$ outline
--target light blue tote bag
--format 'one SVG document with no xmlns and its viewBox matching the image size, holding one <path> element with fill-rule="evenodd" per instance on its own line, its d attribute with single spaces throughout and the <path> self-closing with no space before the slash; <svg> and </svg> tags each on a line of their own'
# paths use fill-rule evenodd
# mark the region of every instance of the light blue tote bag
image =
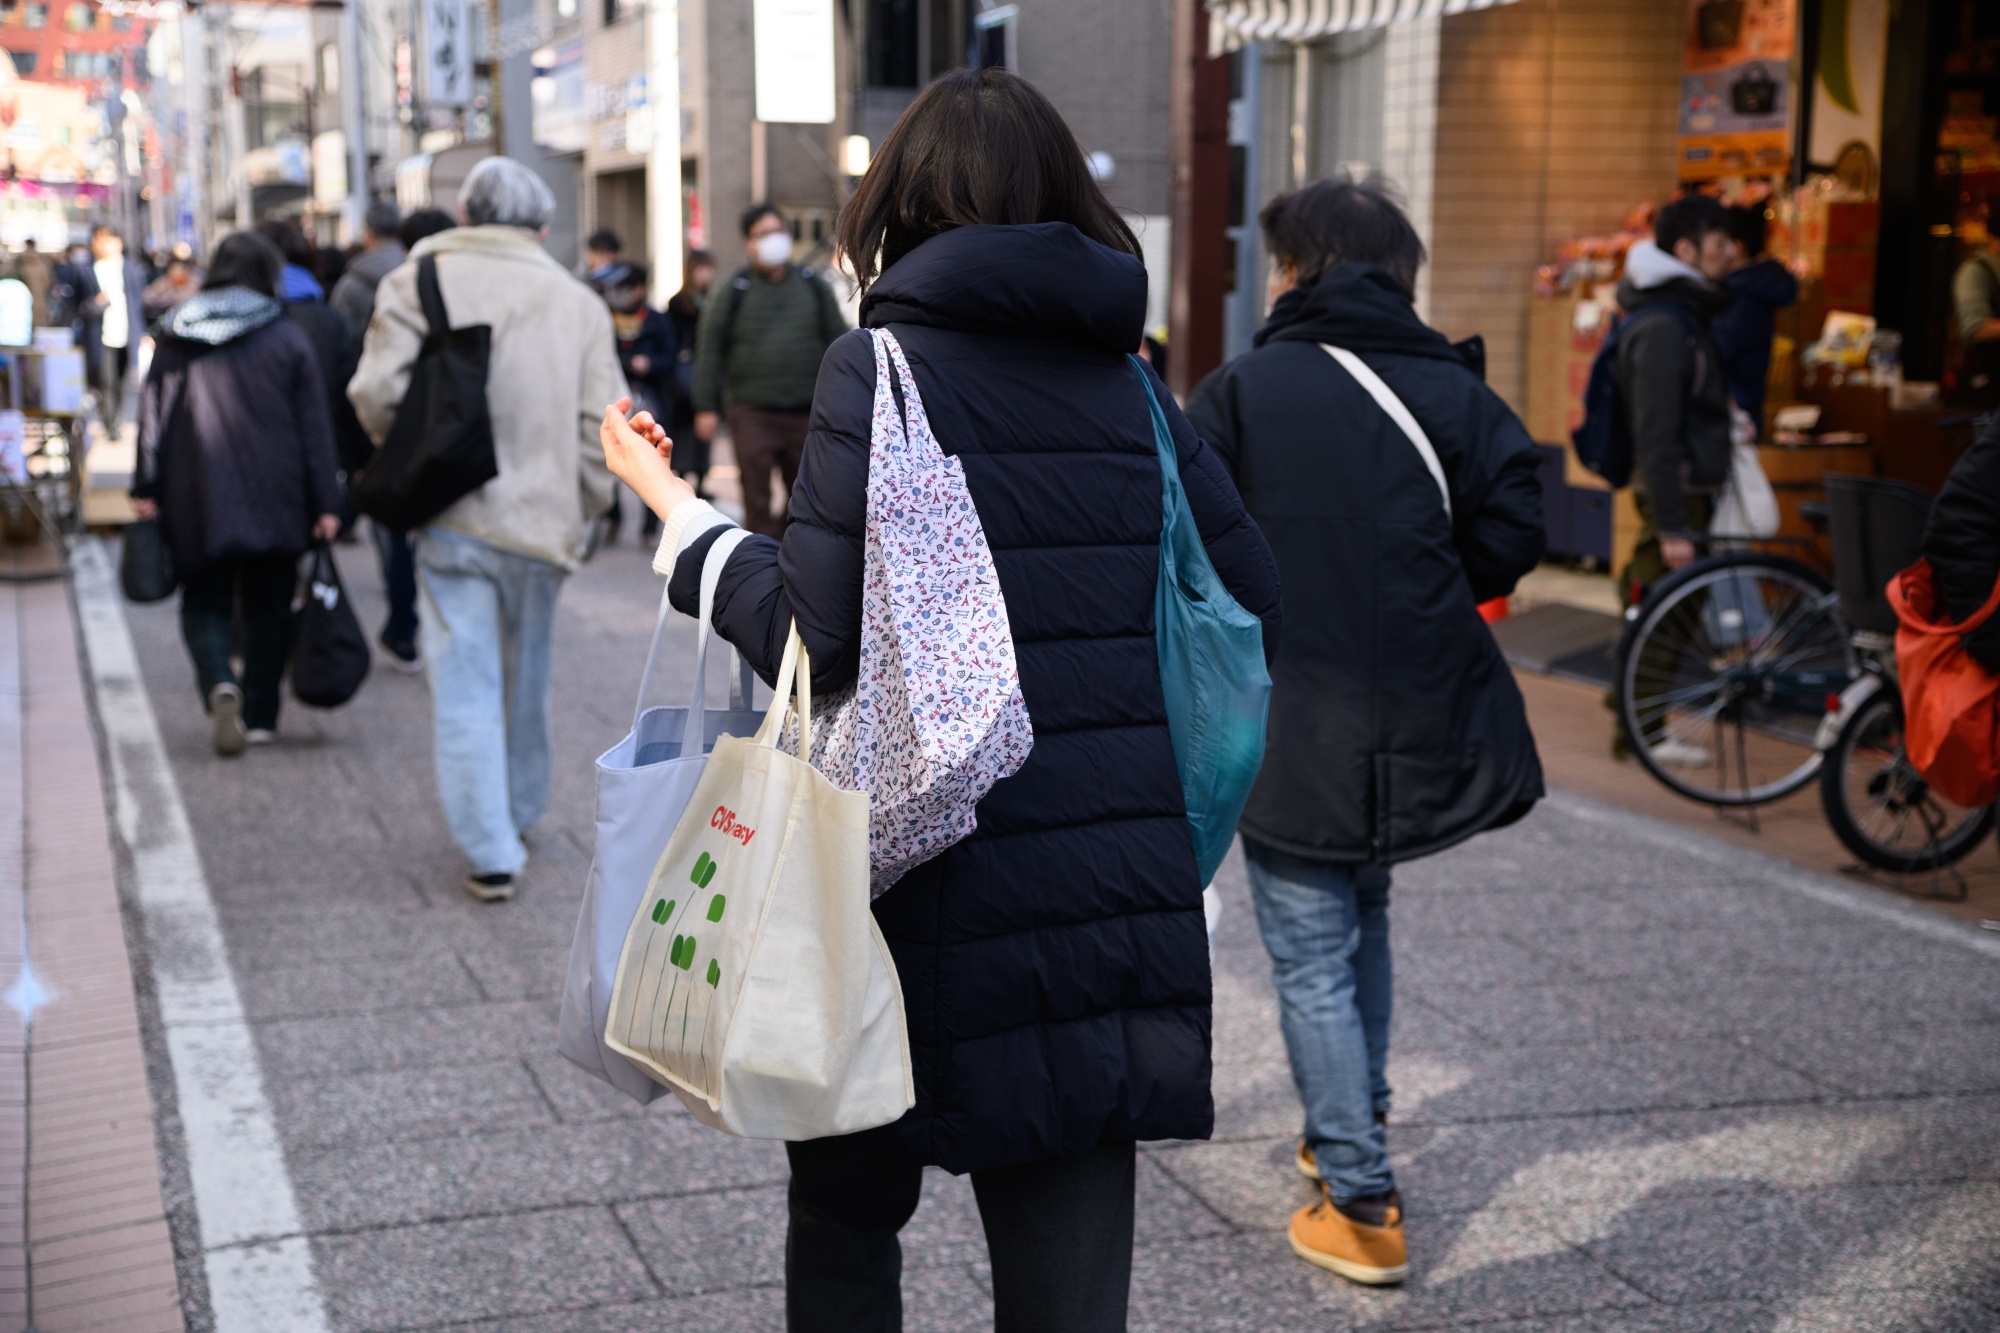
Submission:
<svg viewBox="0 0 2000 1333">
<path fill-rule="evenodd" d="M 731 528 L 713 543 L 703 565 L 695 678 L 689 706 L 643 706 L 670 610 L 664 590 L 631 732 L 596 761 L 597 798 L 595 851 L 574 936 L 558 1028 L 558 1050 L 572 1063 L 644 1104 L 666 1093 L 665 1088 L 604 1042 L 616 969 L 632 922 L 644 902 L 648 884 L 721 734 L 752 736 L 764 718 L 752 709 L 748 664 L 740 663 L 728 710 L 705 707 L 705 664 L 713 633 L 710 623 L 719 576 L 734 548 L 748 533 Z"/>
<path fill-rule="evenodd" d="M 1163 482 L 1163 520 L 1155 608 L 1157 647 L 1163 692 L 1201 880 L 1207 886 L 1226 856 L 1263 757 L 1271 682 L 1266 668 L 1261 621 L 1237 603 L 1213 568 L 1198 532 L 1182 483 L 1172 434 L 1147 372 L 1134 356 L 1133 364 L 1147 395 Z"/>
</svg>

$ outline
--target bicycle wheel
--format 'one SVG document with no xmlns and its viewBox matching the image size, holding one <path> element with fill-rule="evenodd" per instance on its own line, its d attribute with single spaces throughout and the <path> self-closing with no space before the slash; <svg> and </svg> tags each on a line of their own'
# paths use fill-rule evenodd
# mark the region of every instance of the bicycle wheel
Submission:
<svg viewBox="0 0 2000 1333">
<path fill-rule="evenodd" d="M 1758 553 L 1738 553 L 1702 560 L 1663 580 L 1642 604 L 1621 645 L 1617 676 L 1619 715 L 1637 759 L 1658 781 L 1684 796 L 1716 806 L 1751 806 L 1790 794 L 1812 781 L 1823 759 L 1812 743 L 1829 698 L 1844 689 L 1856 671 L 1848 634 L 1827 581 L 1797 562 Z"/>
<path fill-rule="evenodd" d="M 1863 704 L 1846 723 L 1829 754 L 1821 775 L 1821 798 L 1828 822 L 1844 846 L 1868 865 L 1901 874 L 1933 870 L 1958 861 L 1973 850 L 1992 828 L 1996 814 L 1991 806 L 1970 809 L 1956 805 L 1935 791 L 1909 762 L 1904 751 L 1902 703 L 1894 688 L 1886 687 Z"/>
</svg>

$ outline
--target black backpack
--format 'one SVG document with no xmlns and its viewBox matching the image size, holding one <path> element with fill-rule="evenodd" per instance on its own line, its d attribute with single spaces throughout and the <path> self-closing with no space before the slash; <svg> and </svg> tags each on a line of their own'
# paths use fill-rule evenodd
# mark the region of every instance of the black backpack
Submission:
<svg viewBox="0 0 2000 1333">
<path fill-rule="evenodd" d="M 1653 311 L 1666 311 L 1690 338 L 1695 334 L 1694 318 L 1673 300 L 1659 300 L 1644 306 L 1631 315 L 1616 319 L 1592 362 L 1583 399 L 1584 420 L 1572 433 L 1572 442 L 1579 461 L 1615 489 L 1630 484 L 1635 451 L 1619 373 L 1618 356 L 1621 334 Z"/>
<path fill-rule="evenodd" d="M 391 530 L 404 531 L 421 526 L 467 494 L 499 475 L 486 393 L 492 329 L 485 324 L 452 329 L 438 285 L 435 256 L 419 259 L 417 288 L 429 329 L 387 438 L 350 485 L 354 507 Z"/>
</svg>

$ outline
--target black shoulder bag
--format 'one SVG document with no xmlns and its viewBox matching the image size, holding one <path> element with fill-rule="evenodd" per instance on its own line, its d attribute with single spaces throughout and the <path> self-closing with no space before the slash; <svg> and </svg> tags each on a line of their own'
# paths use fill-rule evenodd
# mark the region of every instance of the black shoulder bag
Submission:
<svg viewBox="0 0 2000 1333">
<path fill-rule="evenodd" d="M 451 327 L 438 284 L 435 256 L 419 259 L 417 288 L 429 328 L 388 436 L 351 485 L 354 507 L 392 530 L 404 531 L 420 526 L 498 474 L 486 389 L 490 351 L 491 326 Z"/>
</svg>

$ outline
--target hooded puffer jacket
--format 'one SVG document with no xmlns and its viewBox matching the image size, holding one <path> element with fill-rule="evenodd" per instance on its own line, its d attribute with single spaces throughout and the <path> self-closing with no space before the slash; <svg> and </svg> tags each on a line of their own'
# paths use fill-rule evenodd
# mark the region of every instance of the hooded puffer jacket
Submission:
<svg viewBox="0 0 2000 1333">
<path fill-rule="evenodd" d="M 157 501 L 176 570 L 186 577 L 217 560 L 249 555 L 303 552 L 316 516 L 342 511 L 327 397 L 312 345 L 276 300 L 237 286 L 198 293 L 179 306 L 161 328 L 142 398 L 132 497 Z"/>
<path fill-rule="evenodd" d="M 1208 1137 L 1211 1129 L 1209 972 L 1201 895 L 1161 692 L 1152 612 L 1159 562 L 1163 483 L 1142 385 L 1126 354 L 1140 342 L 1147 283 L 1139 261 L 1090 241 L 1068 224 L 963 227 L 930 239 L 892 265 L 863 300 L 863 324 L 892 329 L 906 353 L 939 445 L 959 460 L 994 556 L 1035 739 L 1029 759 L 980 803 L 973 835 L 902 878 L 873 905 L 899 973 L 910 1029 L 918 1097 L 898 1132 L 913 1157 L 960 1173 L 1079 1153 L 1105 1141 Z M 795 616 L 813 659 L 815 690 L 836 689 L 856 676 L 874 360 L 869 336 L 855 330 L 833 343 L 820 370 L 790 527 L 781 543 L 749 537 L 723 569 L 712 623 L 769 681 Z M 1279 601 L 1275 561 L 1224 471 L 1156 381 L 1197 525 L 1219 574 L 1240 603 L 1264 619 L 1267 651 L 1275 641 Z M 710 534 L 690 543 L 672 571 L 673 604 L 692 613 Z"/>
<path fill-rule="evenodd" d="M 1684 494 L 1690 490 L 1714 492 L 1727 478 L 1731 462 L 1730 403 L 1726 373 L 1711 332 L 1711 320 L 1730 303 L 1730 295 L 1710 282 L 1698 270 L 1659 249 L 1652 241 L 1641 241 L 1630 247 L 1616 299 L 1630 321 L 1619 335 L 1618 362 L 1622 399 L 1633 438 L 1636 483 L 1646 491 L 1657 531 L 1663 536 L 1693 536 Z M 1685 319 L 1667 312 L 1645 313 L 1663 302 L 1679 306 Z"/>
<path fill-rule="evenodd" d="M 1245 838 L 1310 861 L 1390 864 L 1429 854 L 1523 815 L 1543 793 L 1541 770 L 1519 690 L 1475 604 L 1506 593 L 1538 562 L 1544 543 L 1536 449 L 1519 420 L 1467 365 L 1458 349 L 1419 320 L 1408 297 L 1379 267 L 1350 263 L 1280 297 L 1252 349 L 1202 381 L 1188 411 L 1202 437 L 1230 468 L 1250 511 L 1274 547 L 1285 587 L 1287 634 L 1275 668 L 1266 758 L 1240 825 Z M 1451 516 L 1413 443 L 1320 344 L 1353 351 L 1400 397 L 1433 445 L 1451 493 Z"/>
</svg>

